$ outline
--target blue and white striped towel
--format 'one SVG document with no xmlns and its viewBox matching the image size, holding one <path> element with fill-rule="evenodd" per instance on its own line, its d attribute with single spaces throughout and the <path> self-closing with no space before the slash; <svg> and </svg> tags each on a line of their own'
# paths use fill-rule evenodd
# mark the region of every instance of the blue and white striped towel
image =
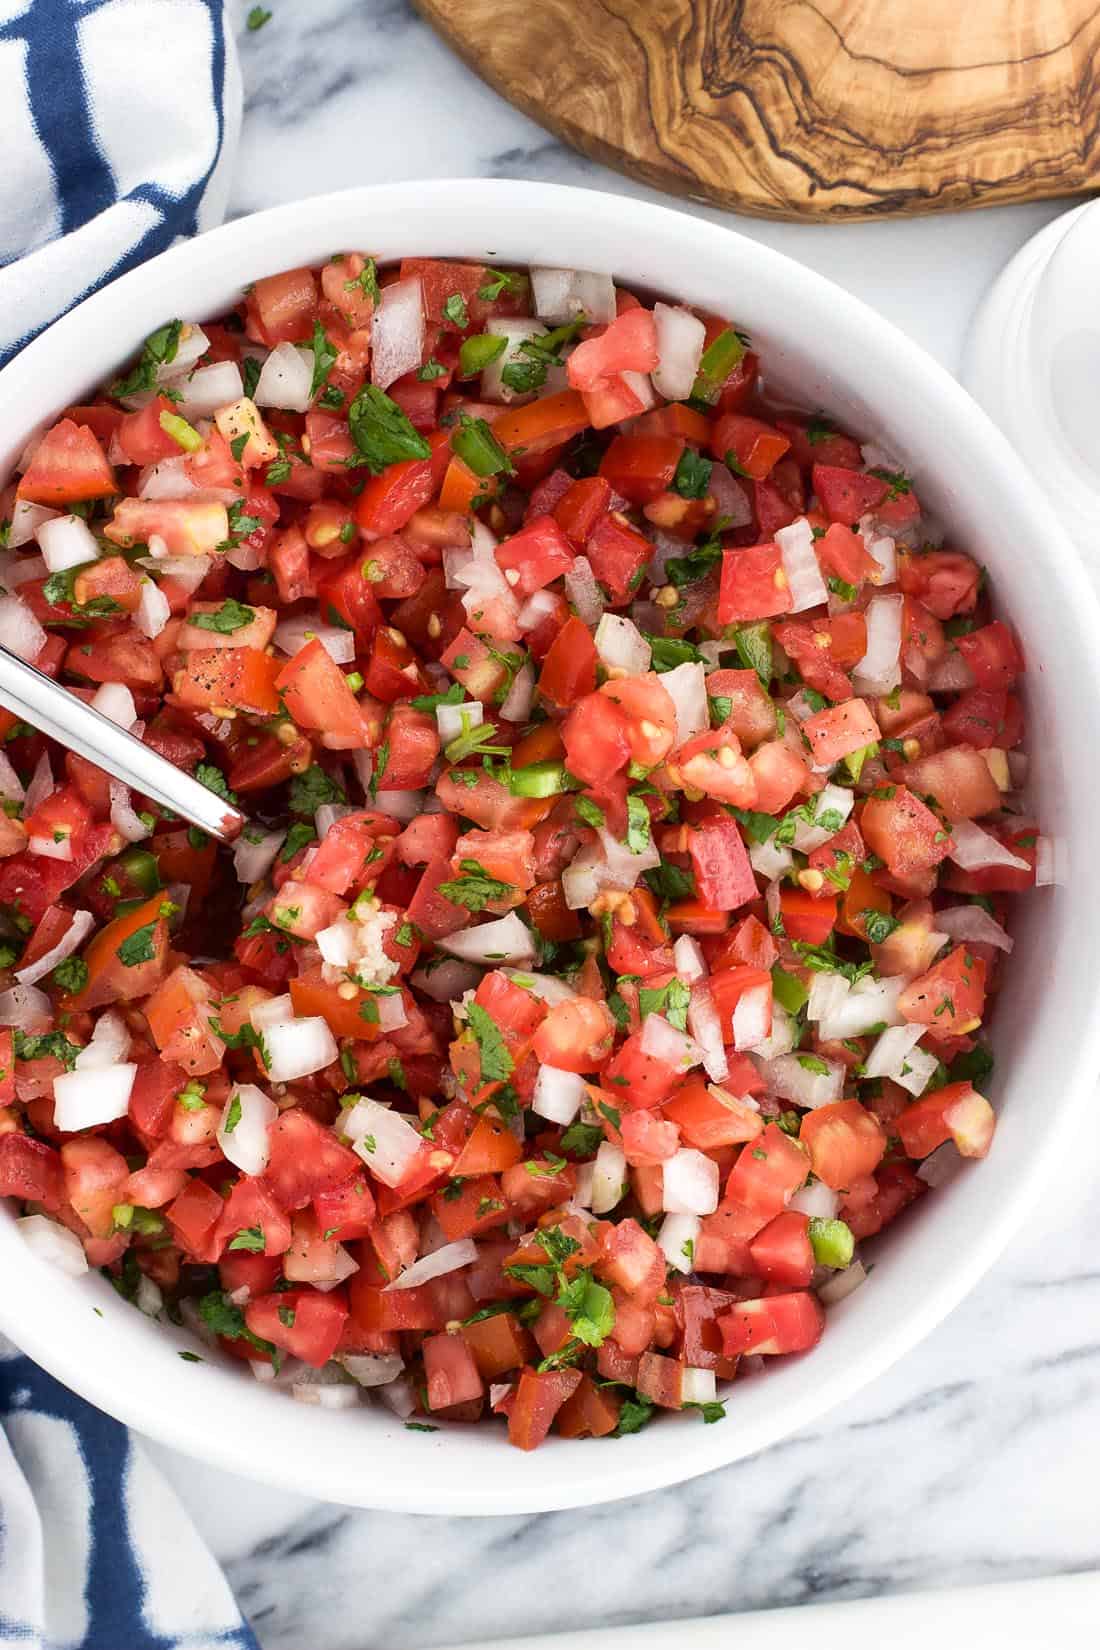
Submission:
<svg viewBox="0 0 1100 1650">
<path fill-rule="evenodd" d="M 220 221 L 242 108 L 239 75 L 220 0 L 0 0 L 0 363 L 87 293 L 184 236 Z M 0 1337 L 0 1645 L 40 1650 L 257 1650 L 222 1574 L 167 1484 L 124 1428 L 71 1394 Z"/>
<path fill-rule="evenodd" d="M 125 1428 L 71 1393 L 0 1337 L 0 1645 L 26 1650 L 258 1650 L 223 1575 L 169 1486 Z"/>
<path fill-rule="evenodd" d="M 0 130 L 4 142 L 0 174 L 0 366 L 47 324 L 101 284 L 168 247 L 177 238 L 217 224 L 223 216 L 241 116 L 240 77 L 222 0 L 0 0 Z"/>
</svg>

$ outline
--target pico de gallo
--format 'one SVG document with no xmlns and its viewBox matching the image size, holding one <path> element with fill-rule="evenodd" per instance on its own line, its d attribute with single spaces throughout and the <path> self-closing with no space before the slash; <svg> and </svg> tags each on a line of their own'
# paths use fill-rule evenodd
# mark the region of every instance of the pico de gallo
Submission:
<svg viewBox="0 0 1100 1650">
<path fill-rule="evenodd" d="M 499 1417 L 513 1445 L 635 1432 L 662 1408 L 722 1418 L 725 1383 L 818 1342 L 828 1309 L 866 1277 L 859 1247 L 994 1136 L 985 1027 L 1010 940 L 1008 899 L 1043 879 L 1044 845 L 1023 807 L 1022 653 L 971 555 L 944 544 L 899 460 L 771 397 L 753 342 L 726 317 L 641 298 L 598 273 L 409 258 L 391 267 L 348 253 L 254 282 L 233 311 L 203 325 L 168 320 L 117 378 L 32 440 L 1 500 L 0 640 L 250 816 L 236 845 L 224 846 L 0 712 L 0 1192 L 18 1202 L 27 1244 L 75 1274 L 96 1267 L 147 1314 L 194 1329 L 206 1344 L 183 1358 L 233 1357 L 302 1400 L 339 1408 L 374 1393 L 413 1429 Z"/>
</svg>

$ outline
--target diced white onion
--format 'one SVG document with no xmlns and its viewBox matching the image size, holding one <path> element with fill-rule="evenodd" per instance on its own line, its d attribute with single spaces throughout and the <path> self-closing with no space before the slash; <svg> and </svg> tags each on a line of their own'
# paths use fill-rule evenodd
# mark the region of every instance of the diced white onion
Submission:
<svg viewBox="0 0 1100 1650">
<path fill-rule="evenodd" d="M 112 779 L 109 784 L 110 808 L 110 818 L 113 825 L 128 842 L 138 842 L 151 835 L 152 827 L 142 820 L 133 806 L 130 788 L 118 780 Z"/>
<path fill-rule="evenodd" d="M 395 1279 L 384 1287 L 384 1293 L 412 1288 L 471 1264 L 478 1259 L 477 1246 L 472 1239 L 466 1238 L 448 1243 L 416 1261 Z"/>
<path fill-rule="evenodd" d="M 53 947 L 34 962 L 16 970 L 16 979 L 23 985 L 33 985 L 61 962 L 76 951 L 86 936 L 95 927 L 95 919 L 89 911 L 81 909 L 73 913 L 72 920 L 64 935 Z"/>
<path fill-rule="evenodd" d="M 683 934 L 676 939 L 673 946 L 673 957 L 677 972 L 683 981 L 690 985 L 706 977 L 709 971 L 699 942 L 693 935 Z"/>
<path fill-rule="evenodd" d="M 366 1354 L 353 1353 L 339 1356 L 337 1360 L 358 1385 L 365 1388 L 381 1386 L 395 1379 L 404 1368 L 404 1361 L 398 1353 Z"/>
<path fill-rule="evenodd" d="M 969 663 L 957 649 L 952 648 L 931 668 L 925 686 L 929 693 L 954 692 L 964 692 L 975 685 L 975 679 Z"/>
<path fill-rule="evenodd" d="M 155 370 L 155 380 L 157 385 L 173 384 L 188 373 L 209 349 L 209 339 L 201 327 L 193 323 L 188 323 L 181 330 L 175 354 L 171 360 L 161 363 Z"/>
<path fill-rule="evenodd" d="M 977 944 L 988 944 L 1009 953 L 1013 950 L 1014 942 L 1002 925 L 979 905 L 964 905 L 935 912 L 936 927 L 951 938 L 959 941 Z"/>
<path fill-rule="evenodd" d="M 765 841 L 750 843 L 748 850 L 750 863 L 757 874 L 778 885 L 778 881 L 794 864 L 792 848 L 775 843 L 774 834 Z"/>
<path fill-rule="evenodd" d="M 873 516 L 866 516 L 859 522 L 859 533 L 869 554 L 879 565 L 880 573 L 875 582 L 880 585 L 888 586 L 895 583 L 897 578 L 897 561 L 895 540 L 891 537 L 882 535 L 875 526 Z"/>
<path fill-rule="evenodd" d="M 287 1022 L 294 1018 L 293 1000 L 288 993 L 260 1000 L 252 1005 L 249 1012 L 250 1023 L 257 1032 L 266 1031 L 270 1026 Z"/>
<path fill-rule="evenodd" d="M 899 1022 L 898 1000 L 905 985 L 904 976 L 894 976 L 876 980 L 866 976 L 857 982 L 819 1023 L 819 1033 L 823 1040 L 830 1041 L 862 1036 L 880 1022 L 889 1026 Z"/>
<path fill-rule="evenodd" d="M 564 1001 L 575 1000 L 578 994 L 562 980 L 555 976 L 505 968 L 503 972 L 518 985 L 551 1006 Z"/>
<path fill-rule="evenodd" d="M 1039 887 L 1062 883 L 1066 880 L 1062 868 L 1064 856 L 1060 839 L 1040 835 L 1036 842 L 1035 886 Z"/>
<path fill-rule="evenodd" d="M 378 1396 L 384 1405 L 403 1421 L 416 1413 L 417 1399 L 415 1388 L 410 1376 L 404 1373 L 377 1388 Z"/>
<path fill-rule="evenodd" d="M 619 1203 L 627 1190 L 627 1168 L 625 1154 L 622 1148 L 605 1139 L 599 1146 L 594 1163 L 591 1194 L 592 1213 L 599 1215 L 607 1213 Z"/>
<path fill-rule="evenodd" d="M 310 1016 L 269 1027 L 265 1039 L 270 1058 L 265 1062 L 272 1082 L 287 1083 L 312 1074 L 333 1063 L 338 1057 L 338 1048 L 326 1021 L 321 1016 Z"/>
<path fill-rule="evenodd" d="M 717 1383 L 715 1369 L 685 1366 L 682 1372 L 681 1391 L 681 1406 L 714 1402 L 717 1396 Z"/>
<path fill-rule="evenodd" d="M 578 1074 L 543 1064 L 538 1068 L 531 1108 L 534 1113 L 564 1127 L 572 1122 L 579 1112 L 585 1093 L 584 1079 Z"/>
<path fill-rule="evenodd" d="M 939 1068 L 939 1062 L 936 1056 L 929 1051 L 917 1046 L 910 1051 L 906 1060 L 894 1080 L 915 1097 L 919 1097 L 924 1091 L 932 1080 Z"/>
<path fill-rule="evenodd" d="M 459 1000 L 466 991 L 477 987 L 481 977 L 480 971 L 473 965 L 455 959 L 443 961 L 430 969 L 420 968 L 413 973 L 410 983 L 425 995 L 438 1002 L 454 1002 Z"/>
<path fill-rule="evenodd" d="M 244 396 L 244 387 L 240 367 L 234 361 L 223 361 L 199 368 L 179 385 L 183 398 L 179 411 L 189 421 L 210 416 L 223 407 L 239 401 Z"/>
<path fill-rule="evenodd" d="M 694 1255 L 701 1231 L 701 1219 L 696 1214 L 667 1214 L 657 1234 L 656 1241 L 670 1266 L 683 1273 L 690 1273 L 694 1268 Z"/>
<path fill-rule="evenodd" d="M 27 789 L 24 807 L 25 817 L 30 817 L 37 809 L 57 788 L 54 779 L 48 752 L 43 752 L 36 765 Z"/>
<path fill-rule="evenodd" d="M 23 785 L 10 760 L 4 752 L 0 749 L 0 799 L 22 803 L 26 793 Z"/>
<path fill-rule="evenodd" d="M 189 594 L 193 593 L 203 581 L 210 569 L 212 559 L 208 556 L 172 556 L 162 554 L 138 558 L 139 565 L 171 578 L 184 587 Z"/>
<path fill-rule="evenodd" d="M 185 467 L 185 455 L 181 453 L 177 456 L 163 459 L 142 469 L 138 479 L 137 496 L 142 499 L 156 500 L 175 500 L 195 497 L 201 490 L 192 479 Z M 230 502 L 240 495 L 227 489 L 218 489 L 211 492 L 226 502 Z"/>
<path fill-rule="evenodd" d="M 705 324 L 686 309 L 657 302 L 653 311 L 656 327 L 658 363 L 652 374 L 654 386 L 667 401 L 687 400 L 691 395 L 705 343 Z"/>
<path fill-rule="evenodd" d="M 73 858 L 72 840 L 67 836 L 58 839 L 32 835 L 27 839 L 27 851 L 32 854 L 62 862 L 71 862 Z"/>
<path fill-rule="evenodd" d="M 473 728 L 484 723 L 484 707 L 479 701 L 471 700 L 456 705 L 442 704 L 436 707 L 436 719 L 441 742 L 444 746 L 461 735 L 465 728 Z"/>
<path fill-rule="evenodd" d="M 864 1067 L 867 1078 L 887 1077 L 896 1080 L 911 1050 L 919 1040 L 925 1028 L 920 1025 L 905 1024 L 886 1028 L 879 1036 L 867 1056 Z"/>
<path fill-rule="evenodd" d="M 685 662 L 661 675 L 661 684 L 673 700 L 676 713 L 676 744 L 680 745 L 693 736 L 708 729 L 710 722 L 704 666 L 698 662 Z"/>
<path fill-rule="evenodd" d="M 93 1071 L 116 1065 L 125 1060 L 130 1048 L 131 1036 L 124 1018 L 119 1009 L 113 1008 L 103 1014 L 95 1024 L 90 1041 L 76 1056 L 74 1068 L 78 1071 Z"/>
<path fill-rule="evenodd" d="M 247 1175 L 260 1175 L 267 1166 L 269 1155 L 269 1127 L 279 1115 L 277 1105 L 254 1084 L 239 1084 L 232 1089 L 217 1128 L 218 1143 L 225 1158 Z M 238 1120 L 231 1129 L 226 1128 L 232 1113 Z"/>
<path fill-rule="evenodd" d="M 276 649 L 292 658 L 312 639 L 319 640 L 331 659 L 340 666 L 354 663 L 357 649 L 353 631 L 323 622 L 317 612 L 308 612 L 294 615 L 281 621 L 274 632 L 273 641 Z"/>
<path fill-rule="evenodd" d="M 47 568 L 51 573 L 61 572 L 95 560 L 99 554 L 98 542 L 85 521 L 77 516 L 63 515 L 40 524 L 36 537 Z"/>
<path fill-rule="evenodd" d="M 170 604 L 153 579 L 146 576 L 142 581 L 138 608 L 134 616 L 134 624 L 150 640 L 154 639 L 163 631 L 171 616 Z"/>
<path fill-rule="evenodd" d="M 652 655 L 651 647 L 631 620 L 620 614 L 605 612 L 599 620 L 594 639 L 597 654 L 606 668 L 622 670 L 627 675 L 641 675 L 649 669 Z"/>
<path fill-rule="evenodd" d="M 840 973 L 824 970 L 815 972 L 811 982 L 806 1008 L 807 1020 L 818 1022 L 836 1012 L 847 997 L 851 985 Z"/>
<path fill-rule="evenodd" d="M 393 1187 L 400 1183 L 425 1142 L 423 1136 L 400 1114 L 368 1097 L 363 1097 L 341 1120 L 342 1130 L 374 1175 L 386 1185 Z"/>
<path fill-rule="evenodd" d="M 526 632 L 533 630 L 548 617 L 557 610 L 557 599 L 551 591 L 543 589 L 534 592 L 524 601 L 519 610 L 517 619 L 520 629 Z"/>
<path fill-rule="evenodd" d="M 594 1161 L 588 1161 L 577 1165 L 576 1187 L 574 1192 L 572 1201 L 575 1206 L 582 1211 L 591 1212 L 595 1165 Z"/>
<path fill-rule="evenodd" d="M 73 1133 L 101 1124 L 112 1122 L 125 1116 L 137 1071 L 136 1064 L 125 1063 L 92 1070 L 77 1070 L 57 1076 L 54 1080 L 54 1123 L 60 1131 Z"/>
<path fill-rule="evenodd" d="M 535 312 L 538 317 L 554 324 L 563 323 L 581 312 L 594 324 L 608 324 L 616 318 L 616 304 L 614 284 L 610 276 L 598 272 L 537 266 L 530 269 L 530 275 Z"/>
<path fill-rule="evenodd" d="M 820 1180 L 814 1180 L 793 1194 L 787 1206 L 790 1210 L 804 1214 L 811 1218 L 830 1219 L 834 1218 L 840 1205 L 840 1195 Z"/>
<path fill-rule="evenodd" d="M 809 853 L 830 839 L 843 826 L 851 812 L 855 799 L 854 791 L 841 786 L 828 784 L 813 798 L 815 823 L 808 823 L 802 819 L 796 822 L 793 846 L 798 852 Z M 816 822 L 829 815 L 839 815 L 840 826 L 831 822 L 823 826 Z"/>
<path fill-rule="evenodd" d="M 642 1052 L 669 1065 L 676 1071 L 683 1072 L 700 1063 L 702 1051 L 694 1040 L 676 1028 L 661 1014 L 651 1013 L 644 1018 L 641 1032 L 640 1047 Z"/>
<path fill-rule="evenodd" d="M 0 1026 L 10 1026 L 26 1032 L 40 1028 L 52 1016 L 52 1005 L 48 995 L 28 983 L 21 983 L 0 993 Z"/>
<path fill-rule="evenodd" d="M 604 612 L 605 600 L 589 560 L 586 556 L 577 556 L 571 570 L 564 575 L 565 591 L 579 618 L 592 629 L 599 623 Z"/>
<path fill-rule="evenodd" d="M 867 643 L 865 654 L 856 666 L 853 680 L 858 692 L 881 694 L 890 693 L 900 682 L 900 652 L 901 646 L 903 597 L 899 595 L 872 596 L 866 611 Z"/>
<path fill-rule="evenodd" d="M 422 360 L 424 341 L 424 321 L 420 277 L 411 277 L 392 284 L 383 289 L 380 301 L 372 318 L 371 369 L 372 382 L 384 390 L 396 380 L 419 366 Z"/>
<path fill-rule="evenodd" d="M 12 506 L 7 542 L 8 547 L 13 550 L 31 542 L 37 538 L 38 530 L 44 523 L 61 518 L 61 513 L 49 507 L 16 498 Z"/>
<path fill-rule="evenodd" d="M 535 677 L 532 665 L 527 660 L 516 674 L 506 697 L 500 707 L 500 715 L 503 720 L 515 723 L 526 722 L 534 703 Z"/>
<path fill-rule="evenodd" d="M 604 857 L 605 867 L 603 874 L 605 886 L 626 890 L 633 888 L 644 871 L 655 868 L 660 864 L 660 854 L 651 833 L 648 845 L 639 852 L 635 852 L 604 828 L 600 828 L 599 835 Z"/>
<path fill-rule="evenodd" d="M 766 1063 L 765 1076 L 771 1090 L 777 1095 L 807 1109 L 812 1109 L 840 1099 L 843 1089 L 845 1069 L 841 1063 L 816 1056 L 783 1055 Z M 801 1063 L 802 1059 L 812 1059 L 814 1068 L 820 1065 L 825 1067 L 824 1071 L 809 1068 Z"/>
<path fill-rule="evenodd" d="M 712 1214 L 717 1209 L 719 1198 L 719 1166 L 701 1151 L 684 1146 L 662 1163 L 663 1193 L 663 1207 L 667 1213 L 703 1215 Z"/>
<path fill-rule="evenodd" d="M 384 1035 L 408 1025 L 408 1017 L 403 994 L 400 990 L 383 993 L 377 997 L 377 1004 L 380 1030 Z"/>
<path fill-rule="evenodd" d="M 108 682 L 99 686 L 90 702 L 93 708 L 124 729 L 130 730 L 138 719 L 136 708 L 131 690 L 122 683 Z"/>
<path fill-rule="evenodd" d="M 285 830 L 262 831 L 260 827 L 248 826 L 236 842 L 233 857 L 237 879 L 247 887 L 265 876 L 273 863 L 286 835 Z"/>
<path fill-rule="evenodd" d="M 831 1306 L 836 1305 L 862 1285 L 867 1279 L 868 1274 L 861 1261 L 855 1260 L 848 1268 L 835 1274 L 819 1287 L 817 1292 L 820 1300 L 825 1304 Z"/>
<path fill-rule="evenodd" d="M 597 897 L 603 885 L 602 874 L 606 869 L 602 854 L 596 844 L 590 844 L 582 848 L 562 873 L 562 886 L 567 908 L 576 910 L 588 908 Z"/>
<path fill-rule="evenodd" d="M 45 631 L 31 610 L 17 595 L 0 597 L 0 645 L 28 663 L 33 663 L 47 640 Z"/>
<path fill-rule="evenodd" d="M 971 871 L 1000 866 L 1025 871 L 1029 869 L 1028 862 L 1010 851 L 991 834 L 970 820 L 958 819 L 951 823 L 951 834 L 954 845 L 947 856 L 965 870 Z"/>
<path fill-rule="evenodd" d="M 347 970 L 358 957 L 359 941 L 358 925 L 354 924 L 345 916 L 340 916 L 333 924 L 318 932 L 315 941 L 324 963 L 333 968 Z"/>
<path fill-rule="evenodd" d="M 715 1082 L 721 1082 L 728 1076 L 729 1070 L 720 1019 L 710 987 L 705 980 L 698 980 L 692 990 L 688 1008 L 688 1027 L 702 1054 L 702 1061 L 708 1077 Z"/>
<path fill-rule="evenodd" d="M 37 1256 L 72 1277 L 80 1277 L 89 1271 L 87 1259 L 79 1238 L 65 1227 L 41 1214 L 34 1214 L 17 1219 L 16 1229 L 27 1245 Z"/>
<path fill-rule="evenodd" d="M 505 916 L 436 940 L 437 948 L 468 962 L 487 963 L 521 963 L 534 960 L 537 954 L 535 939 L 531 931 L 513 911 Z"/>
<path fill-rule="evenodd" d="M 626 387 L 636 395 L 640 403 L 640 411 L 647 411 L 656 405 L 657 399 L 649 374 L 624 369 L 619 375 Z"/>
<path fill-rule="evenodd" d="M 770 1036 L 754 1050 L 755 1057 L 762 1061 L 773 1061 L 788 1053 L 794 1048 L 797 1036 L 796 1021 L 779 1002 L 773 1000 L 772 1011 L 772 1026 Z"/>
<path fill-rule="evenodd" d="M 742 992 L 733 1011 L 733 1045 L 737 1051 L 747 1051 L 759 1048 L 769 1037 L 771 1029 L 772 992 L 769 984 L 760 984 Z"/>
<path fill-rule="evenodd" d="M 777 530 L 774 536 L 779 547 L 791 597 L 791 612 L 796 613 L 827 603 L 828 591 L 821 573 L 814 545 L 813 531 L 806 517 L 801 517 L 789 526 Z"/>
<path fill-rule="evenodd" d="M 257 407 L 270 407 L 302 413 L 308 412 L 311 404 L 311 388 L 314 366 L 312 351 L 306 351 L 289 342 L 282 342 L 275 346 L 262 367 L 253 397 Z M 227 401 L 238 399 L 243 392 L 243 385 L 236 395 L 227 397 Z"/>
<path fill-rule="evenodd" d="M 493 336 L 506 338 L 507 342 L 504 351 L 481 372 L 480 389 L 482 399 L 507 403 L 528 401 L 533 398 L 531 392 L 518 391 L 509 387 L 503 380 L 502 373 L 505 366 L 530 363 L 531 357 L 523 352 L 521 345 L 534 337 L 545 335 L 548 329 L 540 319 L 521 318 L 491 318 L 484 330 Z"/>
</svg>

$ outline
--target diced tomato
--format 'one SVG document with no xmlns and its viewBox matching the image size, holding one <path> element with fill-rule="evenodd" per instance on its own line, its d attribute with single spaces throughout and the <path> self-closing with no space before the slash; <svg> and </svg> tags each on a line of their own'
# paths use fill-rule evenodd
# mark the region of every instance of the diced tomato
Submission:
<svg viewBox="0 0 1100 1650">
<path fill-rule="evenodd" d="M 348 1316 L 348 1309 L 342 1290 L 320 1293 L 311 1288 L 295 1288 L 284 1292 L 265 1295 L 249 1302 L 245 1308 L 245 1321 L 251 1333 L 315 1367 L 321 1368 L 333 1357 Z"/>
<path fill-rule="evenodd" d="M 732 412 L 720 417 L 715 424 L 710 436 L 710 450 L 719 459 L 727 463 L 732 456 L 735 471 L 757 481 L 765 479 L 776 464 L 790 448 L 790 439 L 778 429 L 759 420 Z"/>
<path fill-rule="evenodd" d="M 773 543 L 765 543 L 745 549 L 723 551 L 721 582 L 718 603 L 718 619 L 721 624 L 737 623 L 775 616 L 791 610 L 792 601 L 779 547 Z"/>
<path fill-rule="evenodd" d="M 596 653 L 591 631 L 575 614 L 567 620 L 546 654 L 538 681 L 538 692 L 542 698 L 560 709 L 567 709 L 583 696 L 594 693 L 596 682 Z"/>
<path fill-rule="evenodd" d="M 725 813 L 708 817 L 690 830 L 689 846 L 697 889 L 702 900 L 712 908 L 724 911 L 734 911 L 758 898 L 758 889 L 746 848 L 735 821 Z"/>
<path fill-rule="evenodd" d="M 817 1107 L 803 1118 L 799 1137 L 809 1152 L 814 1174 L 833 1189 L 844 1190 L 860 1177 L 873 1174 L 886 1150 L 886 1133 L 876 1118 L 857 1101 L 848 1100 Z"/>
<path fill-rule="evenodd" d="M 810 1170 L 810 1161 L 805 1148 L 786 1134 L 775 1123 L 768 1123 L 760 1135 L 743 1147 L 726 1183 L 724 1201 L 771 1216 L 781 1212 L 793 1194 L 803 1185 Z"/>
<path fill-rule="evenodd" d="M 111 496 L 118 491 L 116 480 L 99 440 L 89 427 L 66 418 L 48 430 L 34 451 L 30 463 L 18 482 L 17 495 L 28 502 L 57 507 L 74 502 Z"/>
<path fill-rule="evenodd" d="M 899 1010 L 906 1020 L 928 1026 L 939 1035 L 965 1034 L 975 1029 L 981 1020 L 985 998 L 986 963 L 983 959 L 971 953 L 965 945 L 958 945 L 946 957 L 907 986 L 898 1001 Z"/>
<path fill-rule="evenodd" d="M 732 1308 L 729 1314 L 719 1319 L 726 1356 L 734 1357 L 744 1353 L 780 1355 L 809 1350 L 821 1337 L 825 1324 L 825 1314 L 816 1296 L 807 1290 L 742 1301 Z"/>
</svg>

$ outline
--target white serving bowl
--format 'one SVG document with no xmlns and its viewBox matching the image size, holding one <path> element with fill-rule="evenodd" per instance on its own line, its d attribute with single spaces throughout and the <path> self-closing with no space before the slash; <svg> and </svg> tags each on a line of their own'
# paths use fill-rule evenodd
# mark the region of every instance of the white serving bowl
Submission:
<svg viewBox="0 0 1100 1650">
<path fill-rule="evenodd" d="M 31 431 L 106 378 L 168 317 L 206 318 L 229 306 L 250 279 L 359 245 L 388 260 L 412 253 L 592 268 L 725 314 L 751 330 L 773 384 L 903 457 L 928 508 L 950 525 L 951 539 L 990 567 L 999 608 L 1020 631 L 1026 652 L 1033 783 L 1045 830 L 1056 838 L 1059 883 L 1019 901 L 1015 947 L 995 1022 L 997 1134 L 990 1157 L 929 1196 L 881 1241 L 870 1281 L 831 1312 L 825 1339 L 814 1352 L 733 1387 L 725 1423 L 704 1427 L 697 1416 L 668 1416 L 621 1443 L 552 1439 L 533 1456 L 509 1448 L 496 1425 L 413 1433 L 380 1407 L 325 1412 L 262 1388 L 238 1366 L 180 1360 L 186 1334 L 147 1321 L 98 1277 L 72 1281 L 25 1250 L 9 1207 L 0 1212 L 0 1326 L 49 1371 L 97 1405 L 152 1436 L 230 1469 L 337 1502 L 423 1513 L 508 1514 L 603 1502 L 677 1482 L 753 1453 L 813 1421 L 888 1367 L 941 1320 L 985 1272 L 1027 1213 L 1047 1173 L 1083 1121 L 1097 1071 L 1100 950 L 1094 847 L 1100 810 L 1100 676 L 1097 661 L 1100 609 L 1074 552 L 1006 440 L 946 373 L 884 320 L 810 270 L 728 230 L 634 200 L 584 190 L 509 182 L 453 180 L 362 188 L 273 209 L 181 245 L 117 281 L 53 326 L 0 374 L 0 475 L 10 467 Z"/>
</svg>

